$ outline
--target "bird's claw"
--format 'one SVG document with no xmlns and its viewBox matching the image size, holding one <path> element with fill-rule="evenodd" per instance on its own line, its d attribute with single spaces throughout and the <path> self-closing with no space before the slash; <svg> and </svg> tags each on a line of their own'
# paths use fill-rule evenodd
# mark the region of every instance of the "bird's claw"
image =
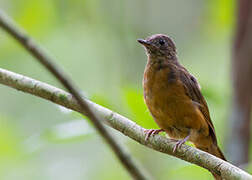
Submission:
<svg viewBox="0 0 252 180">
<path fill-rule="evenodd" d="M 177 141 L 173 149 L 173 154 L 175 152 L 177 148 L 179 148 L 188 140 L 190 135 L 189 135 L 183 139 Z"/>
<path fill-rule="evenodd" d="M 186 143 L 182 141 L 184 140 L 178 140 L 173 149 L 173 154 L 176 150 L 176 149 L 181 147 L 182 145 L 182 144 Z"/>
<path fill-rule="evenodd" d="M 146 142 L 150 136 L 157 134 L 164 131 L 163 129 L 147 129 L 143 131 L 146 133 L 145 140 Z"/>
</svg>

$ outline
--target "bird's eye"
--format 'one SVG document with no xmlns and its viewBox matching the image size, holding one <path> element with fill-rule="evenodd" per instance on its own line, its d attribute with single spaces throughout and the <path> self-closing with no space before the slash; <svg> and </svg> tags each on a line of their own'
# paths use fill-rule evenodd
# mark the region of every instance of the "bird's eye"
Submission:
<svg viewBox="0 0 252 180">
<path fill-rule="evenodd" d="M 162 38 L 161 40 L 160 38 L 159 43 L 161 46 L 165 44 L 165 42 Z"/>
</svg>

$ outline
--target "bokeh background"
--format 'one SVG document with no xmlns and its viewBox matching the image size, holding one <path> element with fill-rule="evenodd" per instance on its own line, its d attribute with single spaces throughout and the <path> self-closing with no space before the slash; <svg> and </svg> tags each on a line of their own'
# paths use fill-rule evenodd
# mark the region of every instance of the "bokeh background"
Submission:
<svg viewBox="0 0 252 180">
<path fill-rule="evenodd" d="M 117 1 L 108 0 L 0 0 L 0 7 L 55 57 L 57 61 L 71 76 L 81 88 L 86 96 L 95 102 L 109 108 L 130 118 L 145 128 L 157 128 L 153 121 L 143 101 L 142 82 L 143 71 L 146 63 L 146 56 L 142 47 L 136 42 L 136 38 L 142 38 L 157 33 L 163 33 L 172 37 L 177 44 L 179 60 L 200 82 L 203 93 L 207 100 L 220 145 L 224 151 L 227 130 L 228 108 L 230 107 L 231 95 L 230 66 L 231 46 L 234 29 L 234 18 L 235 4 L 233 0 L 171 0 L 167 1 L 159 0 L 121 0 Z M 108 147 L 96 133 L 85 118 L 78 114 L 33 96 L 0 85 L 0 179 L 6 180 L 23 179 L 53 180 L 57 179 L 66 180 L 101 179 L 105 180 L 116 179 L 131 179 L 127 174 Z M 128 148 L 132 154 L 155 179 L 204 180 L 212 179 L 211 174 L 203 169 L 170 156 L 154 151 L 136 143 L 130 139 L 111 129 L 115 137 Z M 0 67 L 43 81 L 61 88 L 58 82 L 9 36 L 0 29 Z"/>
</svg>

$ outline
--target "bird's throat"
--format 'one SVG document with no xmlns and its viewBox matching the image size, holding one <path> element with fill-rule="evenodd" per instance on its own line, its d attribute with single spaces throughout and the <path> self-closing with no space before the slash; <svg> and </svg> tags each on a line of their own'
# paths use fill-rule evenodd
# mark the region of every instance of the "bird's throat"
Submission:
<svg viewBox="0 0 252 180">
<path fill-rule="evenodd" d="M 178 65 L 179 65 L 179 63 L 176 57 L 174 58 L 170 58 L 172 59 L 165 57 L 157 57 L 149 56 L 148 59 L 147 66 L 154 70 L 158 70 L 157 71 L 164 69 L 162 68 L 165 68 L 171 64 Z"/>
</svg>

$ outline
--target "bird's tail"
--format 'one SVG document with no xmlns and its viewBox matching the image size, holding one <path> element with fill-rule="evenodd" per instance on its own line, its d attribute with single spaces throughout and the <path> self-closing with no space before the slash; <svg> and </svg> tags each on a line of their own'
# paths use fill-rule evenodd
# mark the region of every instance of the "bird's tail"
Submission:
<svg viewBox="0 0 252 180">
<path fill-rule="evenodd" d="M 211 154 L 215 156 L 220 158 L 221 159 L 225 161 L 227 161 L 225 157 L 220 149 L 217 145 L 213 144 L 212 143 L 210 147 L 206 147 L 198 146 L 198 148 L 196 144 L 196 147 L 201 150 L 202 150 Z M 211 174 L 214 176 L 215 180 L 222 180 L 222 178 L 218 175 L 214 173 Z"/>
</svg>

